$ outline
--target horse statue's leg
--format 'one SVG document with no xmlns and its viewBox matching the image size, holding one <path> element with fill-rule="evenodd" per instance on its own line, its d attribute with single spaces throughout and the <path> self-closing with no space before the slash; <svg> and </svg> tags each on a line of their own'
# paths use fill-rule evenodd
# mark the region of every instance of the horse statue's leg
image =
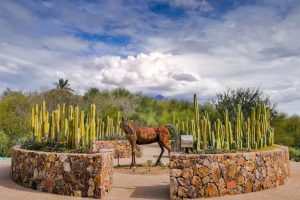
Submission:
<svg viewBox="0 0 300 200">
<path fill-rule="evenodd" d="M 171 146 L 170 148 L 169 139 L 169 133 L 167 132 L 168 133 L 163 133 L 159 135 L 159 141 L 158 141 L 160 148 L 161 146 L 161 150 L 162 150 L 160 155 L 156 163 L 157 166 L 160 162 L 160 160 L 164 152 L 164 148 L 166 148 L 168 150 L 168 154 L 170 157 Z"/>
<path fill-rule="evenodd" d="M 167 142 L 163 142 L 163 146 L 168 150 L 168 156 L 170 156 L 171 148 L 170 143 L 169 145 L 169 141 Z"/>
<path fill-rule="evenodd" d="M 159 156 L 155 165 L 156 167 L 160 162 L 161 158 L 164 152 L 164 148 L 162 143 L 160 142 L 158 142 L 159 145 L 161 149 L 161 152 Z"/>
<path fill-rule="evenodd" d="M 131 143 L 132 153 L 132 160 L 130 168 L 133 168 L 131 167 L 135 166 L 136 162 L 135 160 L 136 148 L 136 142 L 135 141 L 131 141 L 133 142 L 129 142 Z"/>
</svg>

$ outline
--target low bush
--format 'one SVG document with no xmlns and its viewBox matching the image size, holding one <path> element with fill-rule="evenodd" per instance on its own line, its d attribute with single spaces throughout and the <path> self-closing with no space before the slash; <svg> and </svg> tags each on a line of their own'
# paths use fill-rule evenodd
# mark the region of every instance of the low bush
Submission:
<svg viewBox="0 0 300 200">
<path fill-rule="evenodd" d="M 27 139 L 29 140 L 21 141 L 21 148 L 24 149 L 38 151 L 53 152 L 57 152 L 76 153 L 92 153 L 90 149 L 89 148 L 85 148 L 71 149 L 64 147 L 66 146 L 58 142 L 52 141 L 41 142 L 31 139 Z"/>
<path fill-rule="evenodd" d="M 4 132 L 0 130 L 0 157 L 9 157 L 10 155 L 10 149 L 11 145 L 10 141 L 8 137 Z"/>
<path fill-rule="evenodd" d="M 300 149 L 290 147 L 289 149 L 289 153 L 290 159 L 298 162 L 300 161 Z"/>
<path fill-rule="evenodd" d="M 120 136 L 116 134 L 115 134 L 108 136 L 104 136 L 99 139 L 100 140 L 127 140 L 127 137 L 125 136 Z"/>
</svg>

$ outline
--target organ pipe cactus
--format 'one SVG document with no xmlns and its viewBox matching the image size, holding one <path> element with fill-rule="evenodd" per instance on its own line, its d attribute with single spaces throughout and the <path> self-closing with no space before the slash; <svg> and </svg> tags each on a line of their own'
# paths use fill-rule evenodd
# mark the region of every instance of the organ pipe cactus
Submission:
<svg viewBox="0 0 300 200">
<path fill-rule="evenodd" d="M 234 120 L 230 121 L 228 114 L 228 110 L 226 108 L 224 115 L 224 123 L 219 119 L 212 123 L 209 119 L 207 112 L 200 121 L 200 115 L 197 95 L 194 93 L 194 119 L 188 119 L 186 116 L 184 120 L 177 118 L 176 128 L 182 133 L 193 135 L 197 151 L 208 148 L 229 150 L 230 149 L 234 149 L 238 150 L 243 149 L 252 149 L 263 148 L 267 146 L 272 146 L 274 143 L 274 131 L 270 125 L 270 112 L 264 103 L 251 108 L 250 116 L 245 119 L 244 118 L 241 105 L 238 104 L 236 108 L 236 115 Z M 174 112 L 172 112 L 172 120 L 174 123 L 175 119 Z M 213 125 L 211 129 L 211 124 Z"/>
<path fill-rule="evenodd" d="M 228 149 L 232 146 L 232 141 L 230 141 L 230 135 L 229 137 L 230 133 L 230 129 L 229 122 L 228 111 L 226 108 L 225 113 L 225 141 L 226 145 L 225 148 Z"/>
<path fill-rule="evenodd" d="M 95 140 L 96 124 L 96 118 L 95 114 L 96 110 L 96 107 L 93 103 L 90 108 L 90 127 L 89 140 L 90 138 L 89 144 L 91 145 L 93 144 Z"/>
<path fill-rule="evenodd" d="M 93 103 L 90 107 L 89 111 L 80 110 L 78 106 L 75 107 L 71 106 L 68 107 L 68 112 L 66 112 L 66 104 L 58 105 L 56 106 L 58 107 L 49 114 L 46 107 L 46 102 L 43 101 L 40 107 L 38 104 L 33 107 L 31 111 L 31 126 L 32 136 L 35 141 L 42 142 L 50 141 L 57 142 L 63 145 L 67 148 L 75 149 L 82 148 L 92 148 L 94 143 L 96 139 L 103 139 L 105 135 L 103 134 L 109 134 L 109 136 L 121 136 L 119 125 L 120 121 L 121 114 L 119 111 L 117 115 L 116 125 L 113 119 L 107 116 L 106 130 L 104 121 L 96 116 L 96 107 Z"/>
<path fill-rule="evenodd" d="M 84 120 L 85 116 L 84 111 L 81 111 L 80 118 L 80 137 L 81 135 L 80 141 L 81 139 L 81 145 L 84 147 L 86 147 L 86 141 L 85 126 Z"/>
<path fill-rule="evenodd" d="M 203 149 L 206 150 L 208 145 L 207 137 L 209 128 L 208 127 L 208 119 L 204 117 L 201 121 L 201 127 L 203 142 Z"/>
<path fill-rule="evenodd" d="M 201 139 L 200 128 L 200 116 L 199 116 L 200 114 L 198 104 L 198 99 L 196 94 L 194 94 L 194 103 L 193 101 L 194 106 L 195 122 L 195 128 L 196 136 L 197 144 L 196 142 L 197 146 L 196 144 L 197 151 L 200 151 L 201 147 L 200 146 L 201 142 L 200 144 Z"/>
<path fill-rule="evenodd" d="M 121 113 L 119 110 L 117 113 L 116 128 L 116 133 L 120 135 L 118 136 L 121 136 L 121 132 L 119 124 L 121 123 Z"/>
<path fill-rule="evenodd" d="M 78 148 L 79 146 L 79 131 L 78 133 L 79 129 L 78 127 L 79 121 L 79 110 L 78 106 L 76 106 L 74 112 L 74 125 L 73 123 L 74 131 L 73 136 L 74 140 L 72 142 L 72 147 L 74 148 Z"/>
</svg>

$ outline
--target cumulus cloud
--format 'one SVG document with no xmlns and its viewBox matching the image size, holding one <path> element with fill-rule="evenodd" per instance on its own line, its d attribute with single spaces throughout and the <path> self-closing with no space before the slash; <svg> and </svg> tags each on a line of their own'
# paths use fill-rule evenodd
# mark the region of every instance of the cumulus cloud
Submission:
<svg viewBox="0 0 300 200">
<path fill-rule="evenodd" d="M 185 72 L 190 71 L 181 64 L 183 63 L 175 64 L 178 56 L 176 55 L 153 52 L 154 53 L 146 54 L 142 53 L 135 56 L 128 56 L 127 58 L 123 58 L 115 56 L 107 56 L 95 58 L 94 63 L 92 68 L 98 70 L 98 80 L 103 84 L 107 84 L 113 87 L 126 87 L 133 91 L 143 91 L 144 93 L 151 94 L 163 93 L 164 95 L 173 96 L 186 95 L 195 92 L 199 92 L 213 97 L 215 91 L 218 91 L 224 87 L 215 79 L 206 77 L 202 77 L 199 75 L 194 76 Z"/>
</svg>

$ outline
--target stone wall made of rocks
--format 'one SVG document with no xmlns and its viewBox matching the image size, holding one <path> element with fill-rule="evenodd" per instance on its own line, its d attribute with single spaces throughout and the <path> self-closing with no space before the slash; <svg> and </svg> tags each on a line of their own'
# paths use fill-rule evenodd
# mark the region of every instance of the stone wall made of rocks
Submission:
<svg viewBox="0 0 300 200">
<path fill-rule="evenodd" d="M 170 200 L 188 198 L 214 197 L 218 196 L 238 194 L 258 191 L 273 188 L 283 184 L 287 181 L 290 171 L 289 156 L 288 147 L 278 146 L 278 148 L 272 150 L 257 152 L 237 153 L 215 154 L 201 154 L 203 155 L 189 154 L 171 153 L 170 162 Z"/>
<path fill-rule="evenodd" d="M 110 191 L 112 187 L 113 171 L 113 150 L 102 150 L 102 152 L 91 154 L 76 154 L 64 153 L 44 152 L 20 149 L 19 147 L 15 147 L 12 149 L 11 172 L 11 176 L 12 180 L 21 185 L 40 191 L 64 195 L 97 198 L 101 198 L 106 195 L 108 191 Z"/>
<path fill-rule="evenodd" d="M 119 154 L 119 158 L 130 158 L 132 150 L 131 151 L 131 146 L 128 140 L 99 140 L 95 142 L 95 146 L 96 151 L 103 149 L 114 149 L 114 158 L 118 158 L 118 154 Z M 136 156 L 137 158 L 141 158 L 143 154 L 142 147 L 138 145 L 136 145 Z"/>
</svg>

